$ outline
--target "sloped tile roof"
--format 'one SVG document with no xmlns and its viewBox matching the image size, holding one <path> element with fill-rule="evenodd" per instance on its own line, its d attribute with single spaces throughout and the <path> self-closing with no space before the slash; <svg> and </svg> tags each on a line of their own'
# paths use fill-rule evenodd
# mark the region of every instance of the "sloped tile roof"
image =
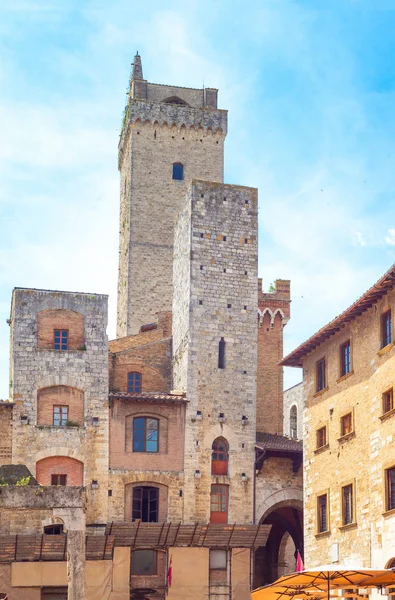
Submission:
<svg viewBox="0 0 395 600">
<path fill-rule="evenodd" d="M 256 438 L 257 438 L 256 446 L 264 450 L 275 451 L 277 452 L 302 453 L 303 449 L 302 441 L 296 440 L 285 436 L 272 434 L 261 432 L 257 432 Z"/>
<path fill-rule="evenodd" d="M 152 401 L 160 403 L 161 402 L 171 402 L 176 403 L 183 402 L 187 402 L 185 395 L 181 394 L 174 394 L 159 392 L 132 392 L 112 392 L 108 395 L 110 399 L 118 399 L 138 401 Z"/>
</svg>

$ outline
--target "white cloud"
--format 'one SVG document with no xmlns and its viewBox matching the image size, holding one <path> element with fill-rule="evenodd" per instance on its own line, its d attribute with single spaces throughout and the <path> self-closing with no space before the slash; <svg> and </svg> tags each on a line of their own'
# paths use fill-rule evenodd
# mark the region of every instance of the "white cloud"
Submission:
<svg viewBox="0 0 395 600">
<path fill-rule="evenodd" d="M 391 246 L 395 246 L 395 229 L 388 229 L 388 234 L 385 238 L 385 242 L 389 245 Z"/>
</svg>

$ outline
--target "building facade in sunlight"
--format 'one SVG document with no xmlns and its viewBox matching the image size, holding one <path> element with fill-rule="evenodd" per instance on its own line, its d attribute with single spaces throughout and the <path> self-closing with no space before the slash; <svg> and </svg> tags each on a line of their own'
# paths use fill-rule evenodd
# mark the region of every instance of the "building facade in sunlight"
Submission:
<svg viewBox="0 0 395 600">
<path fill-rule="evenodd" d="M 258 206 L 257 189 L 223 183 L 224 142 L 227 131 L 227 111 L 217 108 L 217 90 L 184 88 L 149 83 L 143 77 L 140 55 L 135 57 L 119 146 L 120 192 L 120 236 L 117 339 L 106 342 L 107 298 L 101 295 L 15 288 L 11 313 L 11 401 L 0 407 L 3 463 L 24 464 L 42 486 L 85 486 L 87 552 L 104 540 L 102 560 L 108 577 L 100 589 L 101 597 L 122 599 L 137 598 L 245 599 L 251 588 L 268 583 L 295 567 L 295 549 L 303 551 L 302 520 L 302 447 L 297 435 L 283 435 L 282 329 L 290 317 L 290 281 L 276 280 L 273 292 L 262 292 L 262 282 L 258 277 Z M 23 584 L 37 600 L 43 592 L 27 568 Z M 1 521 L 1 534 L 22 533 L 11 523 Z M 94 599 L 92 585 L 86 585 L 86 597 Z M 56 534 L 66 536 L 66 524 Z M 44 533 L 39 520 L 35 533 Z M 69 593 L 76 588 L 69 578 Z"/>
<path fill-rule="evenodd" d="M 336 563 L 381 569 L 395 566 L 395 451 L 394 428 L 395 409 L 393 397 L 395 362 L 393 323 L 395 296 L 394 282 L 395 270 L 394 265 L 381 279 L 349 308 L 286 357 L 282 364 L 297 367 L 303 367 L 306 401 L 304 423 L 304 457 L 305 563 L 309 568 L 322 564 Z"/>
</svg>

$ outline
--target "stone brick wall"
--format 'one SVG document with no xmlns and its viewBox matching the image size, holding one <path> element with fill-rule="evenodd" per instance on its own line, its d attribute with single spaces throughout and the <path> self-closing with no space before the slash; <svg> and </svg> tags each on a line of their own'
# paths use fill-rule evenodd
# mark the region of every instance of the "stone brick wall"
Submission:
<svg viewBox="0 0 395 600">
<path fill-rule="evenodd" d="M 305 536 L 306 562 L 309 567 L 330 562 L 332 547 L 338 548 L 340 564 L 344 561 L 366 567 L 382 568 L 394 555 L 395 511 L 385 511 L 385 469 L 395 465 L 394 411 L 383 418 L 382 394 L 394 385 L 395 359 L 395 345 L 391 345 L 380 351 L 381 315 L 388 309 L 395 310 L 395 291 L 392 290 L 373 306 L 308 355 L 304 362 L 304 376 L 306 399 L 306 408 L 304 418 Z M 355 493 L 355 524 L 342 527 L 341 486 L 353 482 Z M 318 495 L 327 491 L 329 495 L 329 520 L 330 532 L 317 535 L 316 508 Z M 349 339 L 351 343 L 352 373 L 340 378 L 340 345 Z M 316 394 L 316 360 L 326 359 L 327 390 Z M 349 411 L 353 412 L 354 430 L 350 435 L 342 437 L 340 429 L 340 417 Z M 328 445 L 317 452 L 316 429 L 326 424 L 328 432 Z"/>
<path fill-rule="evenodd" d="M 108 357 L 106 332 L 107 320 L 107 296 L 16 288 L 13 293 L 11 316 L 11 398 L 14 402 L 13 421 L 12 462 L 26 465 L 35 476 L 38 461 L 52 457 L 70 457 L 84 464 L 84 483 L 88 486 L 93 479 L 99 482 L 99 489 L 89 491 L 90 497 L 88 512 L 88 522 L 105 522 L 107 513 L 108 451 Z M 53 427 L 37 425 L 37 397 L 40 389 L 62 386 L 80 389 L 84 396 L 84 421 L 82 427 Z M 38 347 L 38 315 L 59 310 L 68 311 L 82 315 L 84 320 L 84 337 L 86 350 L 57 351 Z M 93 423 L 93 417 L 97 417 L 99 422 Z"/>
<path fill-rule="evenodd" d="M 12 457 L 12 418 L 13 404 L 5 402 L 0 402 L 0 464 L 10 464 Z"/>
<path fill-rule="evenodd" d="M 65 386 L 55 386 L 38 390 L 37 395 L 37 425 L 42 425 L 53 426 L 54 406 L 68 406 L 68 421 L 75 423 L 83 427 L 84 423 L 84 396 L 83 391 Z"/>
<path fill-rule="evenodd" d="M 210 491 L 212 483 L 230 484 L 229 522 L 252 522 L 255 430 L 257 325 L 256 311 L 257 303 L 257 193 L 254 189 L 194 180 L 188 194 L 176 227 L 174 263 L 173 344 L 173 366 L 174 388 L 186 390 L 188 400 L 185 435 L 185 462 L 184 521 L 210 521 Z M 219 436 L 225 437 L 229 444 L 229 475 L 211 476 L 211 451 L 213 440 Z M 218 355 L 219 341 L 223 337 L 225 341 L 225 369 L 218 368 Z M 218 421 L 221 411 L 225 416 L 225 424 Z M 242 425 L 242 415 L 248 418 L 248 425 Z M 241 480 L 241 473 L 247 473 L 247 482 Z M 195 478 L 195 470 L 200 470 L 201 478 Z M 202 419 L 197 419 L 197 410 L 202 411 Z"/>
<path fill-rule="evenodd" d="M 291 437 L 291 409 L 296 411 L 296 429 L 297 433 L 296 437 L 301 440 L 303 436 L 303 421 L 304 399 L 304 392 L 303 381 L 284 391 L 283 397 L 284 417 L 284 434 Z"/>
<path fill-rule="evenodd" d="M 68 349 L 73 350 L 82 349 L 85 344 L 84 329 L 84 315 L 67 309 L 50 310 L 40 311 L 37 315 L 37 347 L 41 349 L 54 349 L 54 329 L 68 330 Z"/>
<path fill-rule="evenodd" d="M 167 471 L 174 470 L 181 471 L 183 467 L 185 403 L 163 404 L 149 401 L 139 402 L 129 400 L 113 399 L 110 411 L 110 468 L 121 469 L 156 471 Z M 149 416 L 159 419 L 159 451 L 155 453 L 143 453 L 133 452 L 133 420 L 134 416 Z"/>
<path fill-rule="evenodd" d="M 166 489 L 167 505 L 167 512 L 162 512 L 163 520 L 171 522 L 177 522 L 184 521 L 183 514 L 183 502 L 184 498 L 183 485 L 183 472 L 174 470 L 162 471 L 156 471 L 121 469 L 116 469 L 112 468 L 109 473 L 109 487 L 111 494 L 108 499 L 109 507 L 108 521 L 124 521 L 129 514 L 129 506 L 127 505 L 125 493 L 129 490 L 129 485 L 162 486 Z"/>
<path fill-rule="evenodd" d="M 170 311 L 172 303 L 172 282 L 174 223 L 190 182 L 195 177 L 217 181 L 223 181 L 223 145 L 226 133 L 227 113 L 219 110 L 136 100 L 132 100 L 129 106 L 119 148 L 119 168 L 121 172 L 120 237 L 118 296 L 118 316 L 117 337 L 139 332 L 140 325 L 153 322 L 158 311 Z M 180 181 L 172 179 L 172 164 L 180 161 L 184 166 L 184 179 Z"/>
<path fill-rule="evenodd" d="M 257 380 L 257 431 L 278 434 L 283 434 L 283 368 L 278 365 L 283 356 L 283 328 L 289 319 L 290 315 L 290 282 L 286 280 L 275 280 L 274 285 L 274 292 L 262 292 L 262 280 L 258 279 L 258 318 L 259 322 L 258 333 L 258 357 Z"/>
<path fill-rule="evenodd" d="M 68 486 L 83 486 L 83 475 L 84 467 L 83 463 L 73 458 L 62 456 L 52 456 L 38 461 L 36 464 L 36 480 L 42 485 L 47 486 L 51 486 L 51 477 L 53 474 L 60 475 L 58 474 L 66 475 Z"/>
<path fill-rule="evenodd" d="M 142 377 L 142 391 L 158 391 L 166 392 L 171 390 L 171 338 L 149 343 L 116 353 L 110 355 L 110 387 L 111 391 L 127 391 L 127 377 L 129 372 L 135 371 L 141 373 Z"/>
</svg>

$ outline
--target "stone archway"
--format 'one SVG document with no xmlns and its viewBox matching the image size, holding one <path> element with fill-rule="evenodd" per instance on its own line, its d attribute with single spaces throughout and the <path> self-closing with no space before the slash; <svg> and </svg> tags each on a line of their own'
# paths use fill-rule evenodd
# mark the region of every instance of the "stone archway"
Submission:
<svg viewBox="0 0 395 600">
<path fill-rule="evenodd" d="M 286 499 L 278 502 L 267 509 L 260 520 L 260 524 L 271 524 L 271 530 L 265 547 L 258 548 L 255 552 L 254 565 L 254 588 L 269 584 L 281 576 L 295 571 L 297 549 L 303 557 L 303 519 L 302 502 L 298 499 Z"/>
</svg>

